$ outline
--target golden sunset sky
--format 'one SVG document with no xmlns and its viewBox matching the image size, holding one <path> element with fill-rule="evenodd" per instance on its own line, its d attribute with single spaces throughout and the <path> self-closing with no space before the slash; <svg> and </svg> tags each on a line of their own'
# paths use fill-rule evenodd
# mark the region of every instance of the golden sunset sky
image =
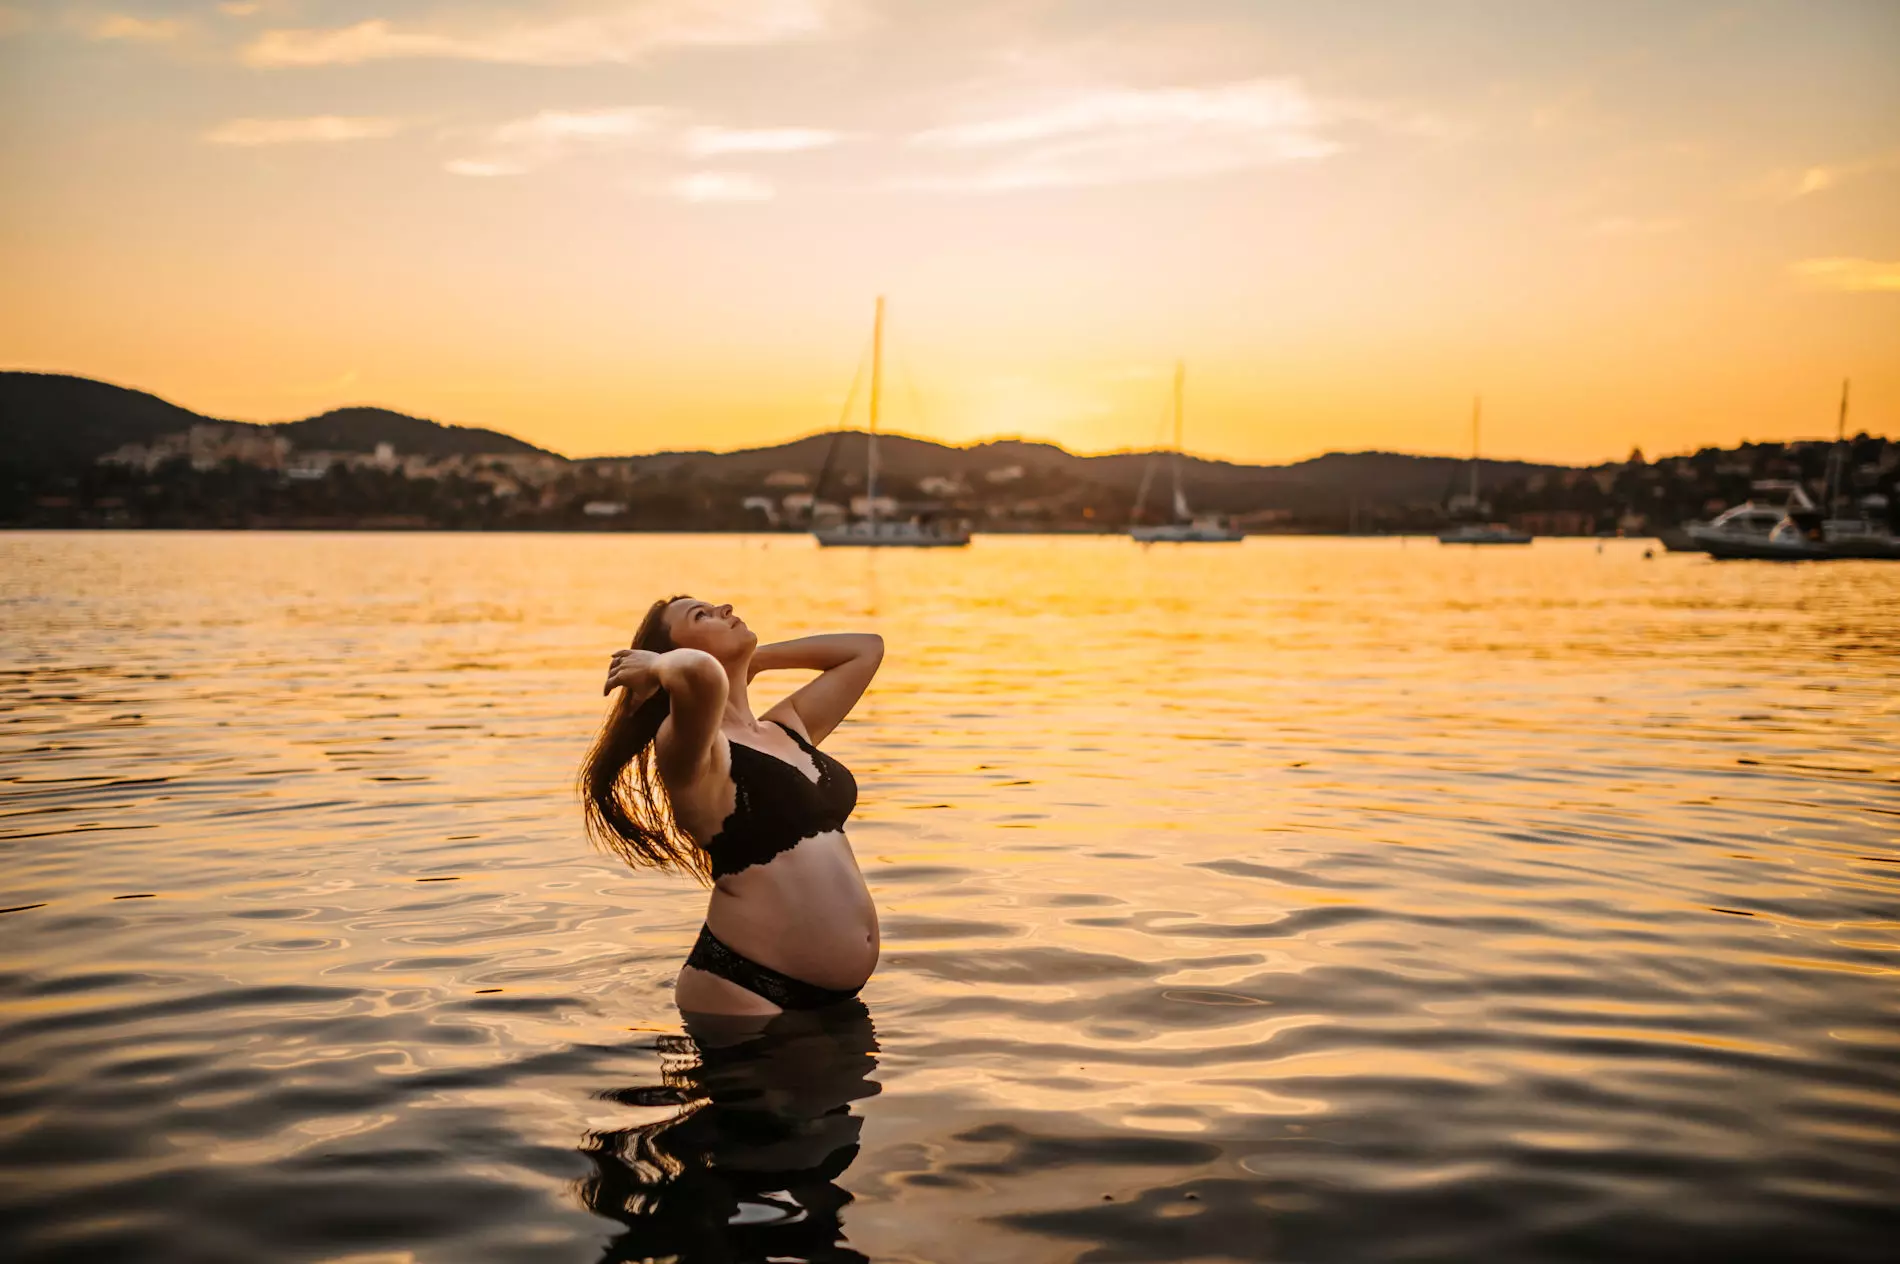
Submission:
<svg viewBox="0 0 1900 1264">
<path fill-rule="evenodd" d="M 836 426 L 881 292 L 891 303 L 885 426 L 956 443 L 1013 433 L 1096 452 L 1155 443 L 1174 359 L 1188 363 L 1188 449 L 1230 459 L 1277 462 L 1344 448 L 1463 453 L 1472 394 L 1484 393 L 1486 454 L 1579 462 L 1764 438 L 1831 436 L 1841 379 L 1854 379 L 1853 427 L 1900 435 L 1900 3 L 1472 0 L 1306 3 L 929 0 L 249 0 L 6 0 L 0 17 L 0 367 L 77 373 L 137 387 L 214 416 L 277 421 L 357 402 L 507 431 L 573 456 L 767 444 Z"/>
</svg>

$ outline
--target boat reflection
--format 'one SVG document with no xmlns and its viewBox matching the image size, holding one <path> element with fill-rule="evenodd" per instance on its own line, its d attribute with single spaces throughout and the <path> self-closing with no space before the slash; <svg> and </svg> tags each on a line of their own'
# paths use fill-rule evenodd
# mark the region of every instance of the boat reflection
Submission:
<svg viewBox="0 0 1900 1264">
<path fill-rule="evenodd" d="M 689 1018 L 686 1035 L 662 1038 L 662 1083 L 611 1090 L 601 1097 L 631 1106 L 670 1109 L 665 1119 L 628 1128 L 590 1133 L 581 1148 L 595 1168 L 578 1186 L 586 1207 L 627 1227 L 608 1246 L 602 1261 L 673 1259 L 680 1261 L 791 1260 L 864 1261 L 867 1257 L 845 1245 L 840 1213 L 853 1197 L 836 1183 L 858 1154 L 862 1119 L 850 1105 L 881 1091 L 873 1078 L 878 1044 L 868 1010 L 855 1001 L 820 1012 L 783 1014 L 762 1028 L 733 1020 Z"/>
</svg>

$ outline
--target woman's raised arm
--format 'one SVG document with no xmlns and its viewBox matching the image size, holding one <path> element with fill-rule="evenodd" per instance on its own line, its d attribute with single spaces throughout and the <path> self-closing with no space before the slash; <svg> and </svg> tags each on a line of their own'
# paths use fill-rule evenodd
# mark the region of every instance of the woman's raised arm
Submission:
<svg viewBox="0 0 1900 1264">
<path fill-rule="evenodd" d="M 881 662 L 884 649 L 882 637 L 873 633 L 841 633 L 810 636 L 758 647 L 751 661 L 750 673 L 781 669 L 818 670 L 821 674 L 767 711 L 762 719 L 795 719 L 814 745 L 820 742 L 848 715 L 873 678 Z"/>
<path fill-rule="evenodd" d="M 661 688 L 668 695 L 668 716 L 655 740 L 655 752 L 664 778 L 680 782 L 692 780 L 704 766 L 719 728 L 729 689 L 727 672 L 717 659 L 702 650 L 682 648 L 660 654 L 634 649 L 615 651 L 605 688 L 625 687 L 636 705 Z"/>
</svg>

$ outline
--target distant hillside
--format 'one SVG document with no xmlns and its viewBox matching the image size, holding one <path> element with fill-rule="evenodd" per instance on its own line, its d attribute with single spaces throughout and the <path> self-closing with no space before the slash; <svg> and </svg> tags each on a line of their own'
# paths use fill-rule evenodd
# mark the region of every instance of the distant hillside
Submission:
<svg viewBox="0 0 1900 1264">
<path fill-rule="evenodd" d="M 333 410 L 305 420 L 277 424 L 272 428 L 288 437 L 297 448 L 369 452 L 382 442 L 391 443 L 399 454 L 415 454 L 438 458 L 455 455 L 553 454 L 515 437 L 487 429 L 444 424 L 379 408 L 356 407 Z"/>
<path fill-rule="evenodd" d="M 1344 504 L 1348 496 L 1369 502 L 1439 501 L 1468 473 L 1468 462 L 1459 458 L 1417 456 L 1383 452 L 1335 453 L 1284 466 L 1247 465 L 1188 456 L 1183 461 L 1182 478 L 1197 505 L 1214 510 L 1268 506 L 1297 509 Z M 1010 439 L 955 448 L 902 435 L 881 435 L 878 444 L 879 469 L 892 478 L 913 481 L 935 474 L 980 483 L 985 473 L 1020 465 L 1026 475 L 1051 474 L 1123 489 L 1135 489 L 1158 454 L 1149 451 L 1080 456 L 1049 443 Z M 755 481 L 776 470 L 798 471 L 814 478 L 828 467 L 830 477 L 857 475 L 866 467 L 865 434 L 857 430 L 813 435 L 777 446 L 720 453 L 689 451 L 605 459 L 626 464 L 644 475 L 672 474 L 717 481 Z M 1491 487 L 1551 467 L 1523 461 L 1483 461 L 1482 480 Z"/>
<path fill-rule="evenodd" d="M 385 441 L 400 454 L 432 457 L 542 453 L 546 450 L 494 430 L 448 425 L 380 408 L 353 406 L 306 419 L 269 425 L 209 418 L 143 392 L 80 377 L 22 372 L 0 372 L 0 461 L 34 470 L 84 465 L 127 443 L 145 443 L 200 423 L 258 427 L 286 435 L 296 448 L 368 453 Z M 1261 466 L 1185 457 L 1182 477 L 1196 506 L 1213 511 L 1276 507 L 1303 511 L 1358 502 L 1406 503 L 1441 500 L 1467 467 L 1461 459 L 1376 452 L 1335 453 L 1285 466 Z M 958 448 L 901 435 L 884 435 L 879 437 L 879 466 L 892 478 L 913 482 L 934 474 L 980 484 L 987 473 L 1017 465 L 1028 475 L 1082 481 L 1133 492 L 1156 455 L 1137 452 L 1080 457 L 1050 443 L 1013 438 Z M 831 492 L 864 469 L 866 435 L 858 430 L 815 434 L 783 444 L 724 453 L 689 450 L 610 459 L 642 474 L 733 483 L 757 482 L 776 470 L 794 470 L 815 478 L 826 469 Z M 1550 467 L 1511 461 L 1485 461 L 1482 476 L 1489 487 Z"/>
<path fill-rule="evenodd" d="M 0 372 L 0 459 L 31 468 L 55 467 L 86 463 L 126 443 L 145 442 L 210 419 L 145 393 L 79 377 L 20 372 Z"/>
<path fill-rule="evenodd" d="M 381 529 L 643 531 L 798 531 L 846 510 L 866 490 L 867 434 L 829 430 L 778 445 L 723 453 L 688 451 L 570 461 L 496 431 L 450 426 L 378 408 L 350 408 L 276 425 L 213 420 L 147 394 L 76 377 L 0 372 L 0 525 L 15 528 Z M 1814 498 L 1834 486 L 1872 517 L 1900 525 L 1900 446 L 1860 434 L 1844 445 L 1810 441 L 1742 445 L 1646 461 L 1639 455 L 1587 469 L 1485 460 L 1478 471 L 1486 513 L 1537 534 L 1636 532 L 1707 516 L 1747 498 L 1758 479 L 1801 480 Z M 878 437 L 879 488 L 900 516 L 969 523 L 996 532 L 1113 531 L 1170 514 L 1170 462 L 1165 451 L 1078 456 L 1046 442 L 1010 438 L 956 448 L 901 434 Z M 1386 452 L 1335 453 L 1286 465 L 1254 465 L 1184 456 L 1178 476 L 1192 512 L 1226 514 L 1249 530 L 1391 532 L 1433 531 L 1455 517 L 1451 494 L 1468 488 L 1468 460 Z M 100 462 L 100 456 L 131 443 L 153 445 L 140 459 Z M 184 443 L 154 443 L 202 424 L 227 429 Z M 385 462 L 368 455 L 384 442 L 417 461 Z M 286 460 L 280 444 L 252 442 L 257 435 L 285 436 L 302 455 Z M 511 463 L 446 458 L 546 456 Z"/>
<path fill-rule="evenodd" d="M 0 371 L 0 460 L 33 469 L 88 464 L 125 443 L 144 443 L 201 423 L 254 426 L 286 435 L 297 448 L 371 452 L 379 442 L 390 442 L 399 454 L 438 458 L 455 455 L 531 454 L 545 451 L 517 438 L 491 430 L 447 425 L 379 408 L 345 408 L 300 421 L 264 425 L 211 418 L 177 406 L 150 394 L 76 376 Z"/>
</svg>

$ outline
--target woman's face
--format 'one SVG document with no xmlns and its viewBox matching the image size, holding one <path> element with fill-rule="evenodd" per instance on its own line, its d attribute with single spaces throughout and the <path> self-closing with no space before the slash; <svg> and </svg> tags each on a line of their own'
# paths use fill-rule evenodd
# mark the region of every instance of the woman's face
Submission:
<svg viewBox="0 0 1900 1264">
<path fill-rule="evenodd" d="M 734 612 L 730 604 L 716 606 L 696 598 L 682 597 L 672 603 L 664 617 L 670 638 L 677 647 L 699 649 L 726 663 L 742 660 L 757 646 L 757 637 Z"/>
</svg>

